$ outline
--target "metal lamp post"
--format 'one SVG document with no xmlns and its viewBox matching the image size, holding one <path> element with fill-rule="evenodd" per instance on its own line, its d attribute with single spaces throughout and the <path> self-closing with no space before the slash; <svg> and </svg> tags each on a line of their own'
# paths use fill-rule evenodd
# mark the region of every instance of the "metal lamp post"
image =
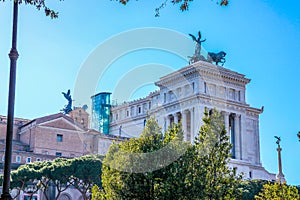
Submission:
<svg viewBox="0 0 300 200">
<path fill-rule="evenodd" d="M 13 2 L 13 19 L 12 42 L 12 47 L 9 54 L 10 62 L 10 70 L 9 89 L 8 104 L 7 123 L 6 138 L 5 161 L 4 166 L 3 189 L 2 194 L 0 199 L 3 200 L 11 200 L 12 198 L 9 192 L 10 184 L 11 163 L 12 151 L 13 128 L 14 120 L 14 114 L 15 94 L 16 72 L 17 60 L 19 56 L 16 46 L 17 46 L 17 31 L 18 9 L 18 2 L 19 1 L 15 0 Z"/>
</svg>

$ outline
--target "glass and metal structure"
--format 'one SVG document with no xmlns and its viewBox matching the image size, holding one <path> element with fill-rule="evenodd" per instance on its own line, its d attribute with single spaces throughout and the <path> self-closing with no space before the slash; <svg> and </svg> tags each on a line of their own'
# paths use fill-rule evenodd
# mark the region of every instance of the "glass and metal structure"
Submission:
<svg viewBox="0 0 300 200">
<path fill-rule="evenodd" d="M 109 134 L 110 116 L 110 110 L 111 106 L 110 97 L 111 93 L 107 92 L 101 92 L 91 97 L 92 101 L 92 113 L 91 128 L 96 130 L 100 132 L 105 134 Z"/>
</svg>

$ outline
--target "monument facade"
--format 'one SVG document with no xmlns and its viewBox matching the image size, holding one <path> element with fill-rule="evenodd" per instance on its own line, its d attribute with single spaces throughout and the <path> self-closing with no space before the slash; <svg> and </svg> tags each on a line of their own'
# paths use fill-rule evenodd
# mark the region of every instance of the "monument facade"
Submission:
<svg viewBox="0 0 300 200">
<path fill-rule="evenodd" d="M 244 75 L 214 64 L 200 60 L 180 69 L 161 78 L 154 84 L 160 89 L 151 93 L 147 97 L 111 107 L 111 112 L 110 133 L 117 136 L 134 137 L 139 137 L 149 117 L 154 117 L 162 128 L 162 131 L 166 131 L 168 127 L 174 123 L 181 122 L 184 133 L 184 140 L 193 143 L 194 139 L 203 123 L 202 119 L 205 108 L 210 109 L 215 108 L 223 114 L 226 129 L 233 147 L 232 150 L 232 158 L 228 164 L 232 167 L 236 167 L 238 172 L 243 172 L 246 179 L 257 179 L 276 180 L 275 174 L 268 173 L 262 166 L 260 155 L 259 126 L 259 115 L 263 112 L 263 108 L 255 108 L 246 103 L 246 85 L 251 81 Z"/>
</svg>

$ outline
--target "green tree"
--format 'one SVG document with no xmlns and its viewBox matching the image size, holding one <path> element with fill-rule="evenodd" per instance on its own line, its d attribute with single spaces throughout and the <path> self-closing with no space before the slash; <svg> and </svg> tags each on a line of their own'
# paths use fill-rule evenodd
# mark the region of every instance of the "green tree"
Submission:
<svg viewBox="0 0 300 200">
<path fill-rule="evenodd" d="M 198 135 L 195 139 L 195 146 L 196 156 L 193 163 L 194 167 L 193 171 L 192 178 L 197 184 L 193 191 L 200 194 L 200 196 L 196 198 L 207 199 L 235 199 L 240 197 L 240 191 L 238 188 L 241 178 L 240 174 L 237 177 L 235 169 L 230 169 L 227 164 L 231 155 L 230 153 L 232 146 L 229 142 L 229 138 L 226 132 L 224 122 L 224 117 L 215 109 L 212 110 L 209 115 L 207 108 L 204 113 L 203 121 L 204 123 L 201 127 Z"/>
<path fill-rule="evenodd" d="M 160 128 L 154 119 L 149 119 L 143 132 L 139 138 L 133 138 L 127 141 L 117 144 L 113 144 L 110 148 L 103 162 L 102 176 L 103 188 L 99 193 L 94 187 L 93 195 L 93 199 L 179 199 L 184 196 L 185 175 L 187 171 L 189 157 L 185 154 L 192 146 L 188 143 L 182 142 L 182 133 L 180 125 L 174 125 L 163 135 Z"/>
<path fill-rule="evenodd" d="M 274 182 L 276 183 L 268 183 L 264 185 L 262 191 L 257 195 L 255 197 L 256 200 L 299 200 L 300 198 L 297 188 L 294 186 L 289 186 L 285 183 L 282 184 L 278 182 Z"/>
<path fill-rule="evenodd" d="M 191 145 L 190 143 L 182 142 L 183 134 L 180 125 L 173 125 L 165 134 L 161 134 L 161 130 L 154 119 L 148 120 L 145 128 L 140 137 L 131 139 L 121 143 L 112 145 L 103 161 L 102 177 L 103 185 L 103 189 L 99 191 L 95 187 L 93 191 L 93 199 L 196 199 L 236 199 L 240 197 L 241 191 L 238 187 L 241 177 L 236 175 L 235 170 L 228 167 L 227 162 L 230 157 L 231 144 L 225 130 L 223 118 L 219 112 L 214 109 L 210 116 L 206 110 L 203 118 L 204 124 L 201 128 L 198 135 L 195 139 L 195 145 Z"/>
<path fill-rule="evenodd" d="M 84 200 L 88 199 L 89 198 L 89 194 L 92 190 L 93 185 L 96 185 L 101 188 L 102 186 L 101 180 L 101 176 L 102 162 L 103 156 L 99 155 L 88 155 L 72 159 L 70 161 L 70 166 L 66 169 L 73 175 L 69 176 L 69 183 L 73 186 L 81 193 Z"/>
<path fill-rule="evenodd" d="M 241 181 L 240 186 L 239 186 L 242 191 L 242 199 L 245 200 L 254 200 L 256 194 L 257 196 L 262 189 L 264 184 L 268 183 L 268 181 L 266 180 L 244 180 L 246 181 Z"/>
<path fill-rule="evenodd" d="M 51 199 L 49 191 L 52 184 L 56 188 L 57 192 L 54 197 L 55 199 L 59 199 L 60 194 L 71 186 L 74 186 L 82 195 L 84 200 L 88 198 L 87 192 L 91 190 L 93 185 L 95 184 L 101 187 L 101 176 L 102 160 L 102 156 L 89 155 L 77 158 L 71 159 L 62 158 L 58 158 L 52 161 L 48 161 L 36 162 L 31 163 L 20 166 L 17 170 L 12 171 L 11 176 L 12 176 L 11 187 L 20 191 L 25 189 L 29 184 L 36 184 L 36 191 L 33 191 L 33 193 L 40 189 L 43 193 L 45 199 Z"/>
<path fill-rule="evenodd" d="M 22 165 L 24 166 L 20 166 L 18 169 L 11 172 L 11 177 L 12 181 L 10 186 L 18 191 L 17 195 L 14 198 L 18 197 L 20 194 L 20 192 L 26 188 L 28 184 L 33 183 L 35 179 L 36 175 L 36 171 L 32 169 L 29 165 Z M 32 191 L 33 195 L 36 191 Z"/>
<path fill-rule="evenodd" d="M 61 158 L 57 158 L 51 162 L 51 166 L 50 166 L 46 168 L 45 167 L 44 174 L 46 171 L 50 173 L 46 173 L 48 177 L 49 180 L 51 180 L 51 184 L 55 187 L 57 192 L 55 196 L 55 200 L 59 199 L 60 194 L 66 190 L 71 186 L 69 183 L 71 177 L 73 176 L 71 168 L 72 159 Z"/>
<path fill-rule="evenodd" d="M 20 193 L 20 191 L 25 189 L 28 185 L 36 184 L 36 189 L 31 193 L 35 193 L 40 189 L 41 189 L 45 195 L 46 200 L 47 198 L 46 192 L 48 188 L 48 183 L 49 179 L 45 173 L 45 169 L 52 164 L 51 163 L 50 161 L 44 161 L 42 162 L 36 162 L 23 165 L 18 168 L 18 169 L 11 172 L 11 185 L 10 183 L 11 188 L 17 189 Z"/>
</svg>

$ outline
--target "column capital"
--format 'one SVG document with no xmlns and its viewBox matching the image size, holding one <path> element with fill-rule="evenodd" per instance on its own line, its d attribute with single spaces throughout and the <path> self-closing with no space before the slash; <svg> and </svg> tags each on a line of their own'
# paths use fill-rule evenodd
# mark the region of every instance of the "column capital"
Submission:
<svg viewBox="0 0 300 200">
<path fill-rule="evenodd" d="M 237 118 L 241 116 L 242 115 L 238 113 L 234 113 L 234 117 Z"/>
<path fill-rule="evenodd" d="M 221 111 L 221 115 L 222 114 L 226 117 L 227 117 L 231 114 L 229 112 L 225 111 Z"/>
<path fill-rule="evenodd" d="M 182 114 L 187 114 L 187 113 L 189 110 L 190 109 L 186 109 L 182 111 Z"/>
</svg>

